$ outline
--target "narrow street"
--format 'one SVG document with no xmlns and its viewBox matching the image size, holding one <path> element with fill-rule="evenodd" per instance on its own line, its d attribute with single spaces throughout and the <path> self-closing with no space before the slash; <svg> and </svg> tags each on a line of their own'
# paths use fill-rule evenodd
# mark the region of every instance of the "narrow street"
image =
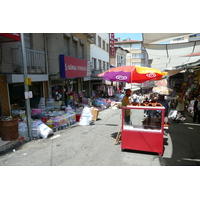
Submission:
<svg viewBox="0 0 200 200">
<path fill-rule="evenodd" d="M 185 123 L 180 124 L 172 122 L 167 136 L 164 136 L 164 148 L 165 148 L 163 156 L 159 156 L 158 154 L 149 152 L 142 152 L 129 150 L 121 151 L 121 147 L 120 144 L 114 145 L 115 140 L 121 120 L 121 109 L 114 110 L 109 108 L 99 113 L 99 118 L 93 125 L 87 126 L 79 126 L 78 123 L 65 130 L 56 132 L 54 136 L 46 139 L 34 140 L 17 146 L 4 153 L 1 152 L 0 161 L 0 166 L 185 166 L 200 165 L 200 146 L 198 145 L 200 142 L 200 136 L 198 132 L 199 128 L 199 124 L 192 124 L 192 119 L 188 116 Z"/>
</svg>

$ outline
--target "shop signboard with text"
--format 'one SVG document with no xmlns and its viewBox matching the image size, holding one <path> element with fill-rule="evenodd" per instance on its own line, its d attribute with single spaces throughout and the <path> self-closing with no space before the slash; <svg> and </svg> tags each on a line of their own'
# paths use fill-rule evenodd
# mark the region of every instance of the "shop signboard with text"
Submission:
<svg viewBox="0 0 200 200">
<path fill-rule="evenodd" d="M 61 78 L 68 78 L 83 77 L 90 76 L 91 74 L 90 66 L 90 62 L 86 60 L 73 57 L 64 55 L 60 55 L 60 74 Z"/>
</svg>

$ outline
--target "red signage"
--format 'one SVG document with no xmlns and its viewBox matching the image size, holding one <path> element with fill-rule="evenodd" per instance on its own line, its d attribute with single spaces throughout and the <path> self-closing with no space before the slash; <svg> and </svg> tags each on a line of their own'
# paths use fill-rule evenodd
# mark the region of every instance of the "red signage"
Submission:
<svg viewBox="0 0 200 200">
<path fill-rule="evenodd" d="M 110 42 L 110 55 L 113 56 L 115 55 L 115 44 L 114 37 L 114 33 L 111 33 Z"/>
<path fill-rule="evenodd" d="M 60 55 L 60 72 L 61 78 L 67 78 L 84 77 L 89 76 L 91 75 L 90 66 L 90 62 L 86 60 L 72 57 L 63 55 Z"/>
<path fill-rule="evenodd" d="M 20 33 L 0 33 L 0 41 L 1 43 L 6 42 L 11 42 L 20 41 L 21 40 Z"/>
</svg>

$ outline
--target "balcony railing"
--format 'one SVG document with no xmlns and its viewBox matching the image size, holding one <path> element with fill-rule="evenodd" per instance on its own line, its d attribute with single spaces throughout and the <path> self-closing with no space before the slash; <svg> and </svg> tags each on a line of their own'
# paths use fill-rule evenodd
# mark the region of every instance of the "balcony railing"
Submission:
<svg viewBox="0 0 200 200">
<path fill-rule="evenodd" d="M 26 49 L 27 71 L 30 74 L 46 74 L 47 72 L 45 64 L 45 52 L 41 51 L 32 50 L 28 49 Z M 22 53 L 22 49 L 20 48 L 12 48 L 13 65 L 14 69 L 14 73 L 23 73 L 23 66 Z"/>
</svg>

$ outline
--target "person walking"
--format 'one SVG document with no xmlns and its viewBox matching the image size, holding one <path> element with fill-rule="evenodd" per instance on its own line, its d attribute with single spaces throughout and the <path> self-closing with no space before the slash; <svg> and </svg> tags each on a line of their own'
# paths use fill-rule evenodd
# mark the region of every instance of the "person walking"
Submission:
<svg viewBox="0 0 200 200">
<path fill-rule="evenodd" d="M 181 116 L 182 114 L 185 118 L 185 112 L 184 114 L 185 106 L 185 99 L 182 93 L 179 93 L 177 100 L 177 103 L 176 110 L 181 113 Z"/>
<path fill-rule="evenodd" d="M 199 124 L 200 122 L 200 96 L 198 96 L 194 103 L 194 110 L 193 123 L 197 123 L 196 122 L 197 119 Z"/>
<path fill-rule="evenodd" d="M 169 107 L 168 102 L 164 97 L 166 96 L 162 95 L 159 95 L 158 98 L 157 102 L 161 104 L 165 107 L 165 111 L 164 116 L 167 117 L 168 117 L 168 113 Z"/>
<path fill-rule="evenodd" d="M 130 99 L 132 91 L 129 89 L 127 89 L 125 95 L 122 100 L 122 108 L 124 106 L 131 105 L 131 103 L 132 103 Z M 125 109 L 125 124 L 128 124 L 126 125 L 130 124 L 130 109 Z"/>
</svg>

